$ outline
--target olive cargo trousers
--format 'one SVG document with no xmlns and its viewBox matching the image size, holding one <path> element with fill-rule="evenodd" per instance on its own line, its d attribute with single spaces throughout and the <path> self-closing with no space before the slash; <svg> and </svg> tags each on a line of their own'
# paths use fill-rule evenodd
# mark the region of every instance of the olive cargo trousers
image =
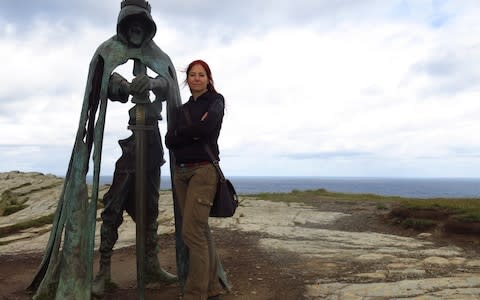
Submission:
<svg viewBox="0 0 480 300">
<path fill-rule="evenodd" d="M 216 250 L 211 236 L 208 221 L 210 210 L 215 194 L 218 182 L 218 174 L 213 164 L 204 164 L 202 165 L 183 167 L 177 166 L 174 173 L 174 184 L 178 203 L 182 216 L 182 237 L 189 250 L 189 263 L 187 276 L 184 287 L 184 300 L 202 300 L 206 299 L 210 296 L 218 295 L 222 291 L 222 287 L 219 281 L 217 270 Z"/>
</svg>

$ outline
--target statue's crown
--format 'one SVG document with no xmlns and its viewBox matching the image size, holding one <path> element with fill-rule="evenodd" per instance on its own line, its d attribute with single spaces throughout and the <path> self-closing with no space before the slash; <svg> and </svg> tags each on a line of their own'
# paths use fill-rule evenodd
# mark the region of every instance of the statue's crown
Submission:
<svg viewBox="0 0 480 300">
<path fill-rule="evenodd" d="M 151 13 L 151 7 L 148 1 L 142 0 L 123 0 L 121 3 L 121 8 L 123 8 L 126 6 L 131 5 L 135 5 L 141 7 L 145 9 L 150 13 Z"/>
</svg>

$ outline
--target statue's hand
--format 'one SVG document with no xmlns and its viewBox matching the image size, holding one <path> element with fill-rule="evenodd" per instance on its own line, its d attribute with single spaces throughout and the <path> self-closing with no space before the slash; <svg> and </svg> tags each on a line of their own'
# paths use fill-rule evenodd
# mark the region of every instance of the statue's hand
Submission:
<svg viewBox="0 0 480 300">
<path fill-rule="evenodd" d="M 150 89 L 153 90 L 163 90 L 167 88 L 168 84 L 167 80 L 161 77 L 157 77 L 157 78 L 150 79 Z"/>
<path fill-rule="evenodd" d="M 149 75 L 144 74 L 138 76 L 133 79 L 130 85 L 130 92 L 132 95 L 135 94 L 140 94 L 145 93 L 145 92 L 150 90 L 150 84 L 151 78 L 147 76 Z"/>
<path fill-rule="evenodd" d="M 118 101 L 124 103 L 128 101 L 129 94 L 130 87 L 129 89 L 129 84 L 127 80 L 117 73 L 114 73 L 110 76 L 108 92 L 108 97 L 113 101 Z"/>
<path fill-rule="evenodd" d="M 143 93 L 149 90 L 153 90 L 154 92 L 158 91 L 162 91 L 167 88 L 168 84 L 166 80 L 164 78 L 160 77 L 155 78 L 151 78 L 147 75 L 143 74 L 145 75 L 140 75 L 134 78 L 131 83 L 130 86 L 130 93 L 132 94 L 139 93 Z"/>
<path fill-rule="evenodd" d="M 168 81 L 162 77 L 158 76 L 157 78 L 154 78 L 150 80 L 150 87 L 156 97 L 156 101 L 165 101 L 166 93 L 168 89 Z"/>
</svg>

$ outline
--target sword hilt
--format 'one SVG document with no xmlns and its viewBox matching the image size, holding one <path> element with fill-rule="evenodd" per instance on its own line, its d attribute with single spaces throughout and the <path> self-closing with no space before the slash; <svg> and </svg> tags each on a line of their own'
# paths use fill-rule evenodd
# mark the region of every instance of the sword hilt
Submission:
<svg viewBox="0 0 480 300">
<path fill-rule="evenodd" d="M 133 94 L 132 100 L 132 103 L 139 104 L 145 104 L 150 103 L 149 95 L 149 91 L 148 90 L 142 93 L 137 93 Z M 146 75 L 147 73 L 147 69 L 144 63 L 143 63 L 138 59 L 134 59 L 134 63 L 133 74 L 135 76 Z"/>
</svg>

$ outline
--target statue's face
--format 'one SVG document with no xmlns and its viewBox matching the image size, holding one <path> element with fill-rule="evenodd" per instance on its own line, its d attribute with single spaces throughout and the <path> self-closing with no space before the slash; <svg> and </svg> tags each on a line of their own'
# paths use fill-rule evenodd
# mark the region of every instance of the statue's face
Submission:
<svg viewBox="0 0 480 300">
<path fill-rule="evenodd" d="M 128 25 L 126 34 L 129 42 L 136 46 L 140 46 L 144 40 L 146 33 L 143 24 L 139 21 L 135 20 L 128 24 Z"/>
</svg>

